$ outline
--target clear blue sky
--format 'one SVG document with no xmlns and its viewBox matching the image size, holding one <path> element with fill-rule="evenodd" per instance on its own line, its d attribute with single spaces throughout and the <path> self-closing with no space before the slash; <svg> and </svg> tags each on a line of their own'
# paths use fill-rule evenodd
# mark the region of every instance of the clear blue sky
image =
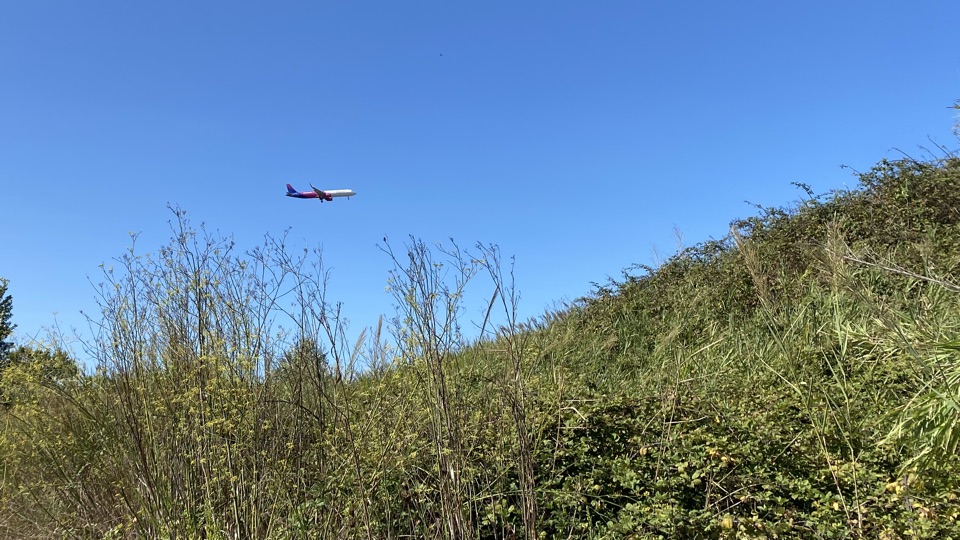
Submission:
<svg viewBox="0 0 960 540">
<path fill-rule="evenodd" d="M 807 182 L 819 192 L 856 183 L 844 164 L 863 170 L 900 149 L 921 157 L 920 145 L 956 147 L 954 101 L 960 97 L 960 5 L 956 1 L 660 2 L 645 1 L 159 2 L 36 0 L 0 5 L 0 276 L 10 279 L 18 341 L 41 336 L 56 316 L 64 328 L 85 327 L 79 310 L 92 311 L 99 264 L 121 254 L 130 245 L 129 232 L 141 232 L 140 252 L 152 252 L 169 237 L 169 202 L 248 248 L 289 228 L 298 246 L 321 246 L 331 274 L 331 297 L 343 301 L 354 331 L 393 311 L 385 286 L 390 262 L 375 246 L 386 235 L 397 248 L 411 234 L 430 242 L 453 238 L 465 246 L 478 241 L 498 244 L 506 257 L 515 254 L 522 315 L 536 315 L 554 301 L 577 298 L 625 267 L 676 251 L 675 228 L 687 244 L 724 235 L 730 220 L 753 213 L 744 200 L 777 206 L 800 198 L 791 181 Z M 322 204 L 283 197 L 285 183 L 357 190 L 358 197 Z"/>
</svg>

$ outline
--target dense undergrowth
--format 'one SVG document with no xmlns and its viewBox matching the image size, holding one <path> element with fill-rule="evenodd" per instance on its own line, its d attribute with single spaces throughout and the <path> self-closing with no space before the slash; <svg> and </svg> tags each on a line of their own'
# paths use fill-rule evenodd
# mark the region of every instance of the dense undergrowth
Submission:
<svg viewBox="0 0 960 540">
<path fill-rule="evenodd" d="M 2 368 L 0 535 L 11 538 L 405 538 L 960 538 L 960 427 L 960 159 L 933 161 L 884 161 L 862 177 L 859 189 L 808 197 L 792 208 L 761 209 L 759 215 L 732 223 L 730 235 L 683 250 L 656 268 L 636 267 L 582 300 L 534 321 L 518 322 L 512 277 L 492 246 L 431 248 L 415 240 L 399 255 L 384 247 L 396 265 L 389 284 L 400 310 L 392 331 L 377 328 L 347 344 L 335 305 L 326 300 L 326 274 L 316 257 L 290 257 L 280 238 L 240 255 L 229 241 L 193 231 L 178 210 L 171 242 L 152 257 L 130 252 L 104 273 L 100 334 L 88 347 L 100 364 L 95 374 L 81 374 L 63 352 L 21 347 Z M 462 296 L 479 281 L 490 285 L 482 341 L 468 343 L 459 335 Z"/>
</svg>

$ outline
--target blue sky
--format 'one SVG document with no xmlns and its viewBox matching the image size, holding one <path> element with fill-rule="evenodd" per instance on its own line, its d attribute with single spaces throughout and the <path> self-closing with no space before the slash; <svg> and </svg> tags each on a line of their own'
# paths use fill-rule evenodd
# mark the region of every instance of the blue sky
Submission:
<svg viewBox="0 0 960 540">
<path fill-rule="evenodd" d="M 953 102 L 960 97 L 960 6 L 953 0 L 914 2 L 868 1 L 748 2 L 537 1 L 281 2 L 86 2 L 37 0 L 0 5 L 0 175 L 2 210 L 0 275 L 9 279 L 18 341 L 43 336 L 56 317 L 63 329 L 86 327 L 79 311 L 93 312 L 98 265 L 122 254 L 137 231 L 139 251 L 152 252 L 169 237 L 170 203 L 248 248 L 287 229 L 297 246 L 321 247 L 331 274 L 331 296 L 341 301 L 355 331 L 394 311 L 385 288 L 390 262 L 376 246 L 386 236 L 399 248 L 410 234 L 432 243 L 453 237 L 459 244 L 494 243 L 515 260 L 522 316 L 537 315 L 554 302 L 579 297 L 632 263 L 650 263 L 675 251 L 678 231 L 685 245 L 725 234 L 729 221 L 752 213 L 745 201 L 770 205 L 789 204 L 801 195 L 789 182 L 805 182 L 821 192 L 857 182 L 842 164 L 863 170 L 900 149 L 918 157 L 934 142 L 955 149 Z M 357 190 L 358 197 L 322 204 L 282 197 L 285 183 Z"/>
</svg>

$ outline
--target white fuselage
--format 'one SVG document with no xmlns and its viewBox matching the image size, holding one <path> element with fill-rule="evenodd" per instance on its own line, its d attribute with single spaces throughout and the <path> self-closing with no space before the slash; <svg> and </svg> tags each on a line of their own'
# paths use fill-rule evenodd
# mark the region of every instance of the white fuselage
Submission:
<svg viewBox="0 0 960 540">
<path fill-rule="evenodd" d="M 324 190 L 324 193 L 332 197 L 351 197 L 357 195 L 353 190 L 345 189 L 338 189 L 336 190 Z"/>
</svg>

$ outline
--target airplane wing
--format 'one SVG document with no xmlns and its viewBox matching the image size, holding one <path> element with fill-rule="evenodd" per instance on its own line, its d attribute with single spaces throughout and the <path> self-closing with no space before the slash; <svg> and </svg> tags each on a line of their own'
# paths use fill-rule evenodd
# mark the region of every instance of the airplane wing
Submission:
<svg viewBox="0 0 960 540">
<path fill-rule="evenodd" d="M 326 199 L 328 195 L 324 191 L 317 188 L 311 184 L 310 185 L 313 190 L 321 200 Z"/>
</svg>

